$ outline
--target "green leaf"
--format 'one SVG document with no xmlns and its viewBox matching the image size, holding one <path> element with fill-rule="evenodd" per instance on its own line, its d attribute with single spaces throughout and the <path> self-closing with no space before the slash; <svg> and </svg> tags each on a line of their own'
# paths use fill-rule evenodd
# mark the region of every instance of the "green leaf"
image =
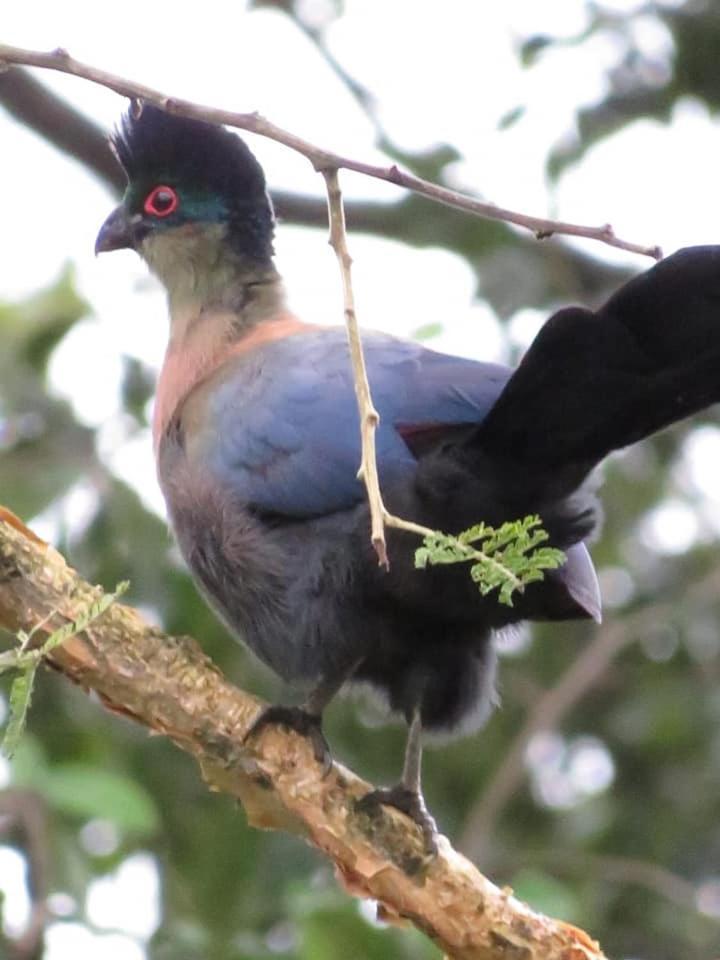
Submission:
<svg viewBox="0 0 720 960">
<path fill-rule="evenodd" d="M 84 631 L 93 621 L 97 619 L 114 603 L 117 598 L 126 592 L 129 587 L 129 581 L 123 581 L 117 584 L 114 592 L 103 594 L 98 600 L 91 604 L 73 621 L 53 632 L 43 645 L 39 652 L 40 656 L 43 656 L 72 637 Z"/>
<path fill-rule="evenodd" d="M 504 113 L 498 122 L 497 127 L 498 131 L 504 131 L 509 129 L 517 123 L 527 112 L 527 107 L 524 105 L 517 105 Z"/>
<path fill-rule="evenodd" d="M 75 286 L 75 269 L 67 263 L 57 280 L 53 284 L 22 301 L 14 304 L 0 303 L 0 329 L 2 333 L 4 349 L 11 349 L 17 353 L 18 358 L 40 372 L 44 371 L 53 349 L 71 327 L 90 312 L 90 307 L 78 293 Z"/>
<path fill-rule="evenodd" d="M 559 549 L 539 546 L 548 539 L 548 534 L 540 525 L 540 518 L 533 514 L 521 520 L 509 522 L 496 529 L 482 523 L 474 526 L 456 536 L 435 532 L 424 537 L 424 545 L 415 551 L 415 568 L 424 569 L 429 565 L 449 564 L 471 562 L 470 575 L 482 594 L 486 595 L 497 589 L 499 602 L 512 607 L 512 595 L 517 591 L 522 592 L 527 584 L 543 579 L 545 570 L 558 568 L 565 561 L 565 555 Z"/>
<path fill-rule="evenodd" d="M 524 868 L 515 875 L 512 884 L 514 894 L 520 899 L 525 901 L 534 909 L 550 916 L 576 923 L 582 923 L 579 899 L 572 888 L 553 877 L 539 870 L 532 868 Z"/>
<path fill-rule="evenodd" d="M 27 733 L 22 739 L 12 758 L 12 781 L 14 785 L 42 791 L 45 780 L 47 768 L 47 760 L 41 743 L 31 733 Z"/>
<path fill-rule="evenodd" d="M 117 585 L 114 592 L 101 595 L 99 599 L 90 605 L 73 621 L 66 624 L 52 633 L 40 648 L 27 650 L 32 637 L 47 621 L 52 613 L 33 627 L 29 634 L 22 630 L 17 633 L 19 648 L 0 654 L 0 674 L 8 670 L 20 671 L 11 687 L 9 703 L 9 719 L 0 749 L 8 757 L 12 756 L 24 731 L 38 665 L 44 656 L 52 650 L 85 629 L 108 609 L 116 599 L 128 589 L 130 581 L 123 581 Z"/>
<path fill-rule="evenodd" d="M 37 663 L 31 665 L 14 679 L 11 687 L 9 699 L 9 718 L 0 748 L 1 752 L 8 758 L 12 758 L 25 729 L 27 715 L 31 700 L 37 667 Z"/>
<path fill-rule="evenodd" d="M 442 333 L 444 328 L 442 323 L 436 322 L 431 322 L 422 325 L 414 330 L 411 334 L 412 339 L 420 341 L 425 341 L 438 336 Z"/>
<path fill-rule="evenodd" d="M 79 763 L 69 763 L 49 767 L 44 778 L 43 791 L 49 803 L 59 811 L 84 818 L 101 818 L 113 821 L 121 829 L 150 833 L 158 827 L 159 815 L 151 796 L 134 780 L 122 774 L 100 769 L 94 765 Z"/>
</svg>

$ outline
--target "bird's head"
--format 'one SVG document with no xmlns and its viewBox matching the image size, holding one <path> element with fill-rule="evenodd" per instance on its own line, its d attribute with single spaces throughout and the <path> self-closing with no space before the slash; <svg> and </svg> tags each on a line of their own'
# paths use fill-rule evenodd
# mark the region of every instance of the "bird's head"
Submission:
<svg viewBox="0 0 720 960">
<path fill-rule="evenodd" d="M 96 253 L 126 248 L 135 249 L 170 288 L 179 264 L 191 265 L 195 272 L 224 258 L 265 264 L 271 260 L 274 219 L 262 169 L 244 142 L 234 133 L 205 122 L 169 114 L 151 105 L 145 105 L 139 112 L 130 110 L 110 141 L 129 181 L 122 203 L 106 219 L 96 239 Z"/>
</svg>

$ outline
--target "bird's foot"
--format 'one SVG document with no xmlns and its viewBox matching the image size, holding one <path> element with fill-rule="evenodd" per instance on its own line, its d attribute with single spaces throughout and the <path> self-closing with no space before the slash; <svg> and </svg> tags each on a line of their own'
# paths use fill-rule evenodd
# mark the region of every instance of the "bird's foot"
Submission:
<svg viewBox="0 0 720 960">
<path fill-rule="evenodd" d="M 332 768 L 332 754 L 322 729 L 322 719 L 320 715 L 310 713 L 300 707 L 295 707 L 279 705 L 272 705 L 265 708 L 257 717 L 244 737 L 244 742 L 264 729 L 267 725 L 279 725 L 287 728 L 307 738 L 311 743 L 315 760 L 323 767 L 323 777 L 327 776 Z"/>
<path fill-rule="evenodd" d="M 401 783 L 391 788 L 382 788 L 371 791 L 365 795 L 356 802 L 356 809 L 367 814 L 377 814 L 379 806 L 391 806 L 403 813 L 416 823 L 421 830 L 425 851 L 428 856 L 436 856 L 438 851 L 437 842 L 438 831 L 435 821 L 428 811 L 421 793 L 405 786 Z"/>
</svg>

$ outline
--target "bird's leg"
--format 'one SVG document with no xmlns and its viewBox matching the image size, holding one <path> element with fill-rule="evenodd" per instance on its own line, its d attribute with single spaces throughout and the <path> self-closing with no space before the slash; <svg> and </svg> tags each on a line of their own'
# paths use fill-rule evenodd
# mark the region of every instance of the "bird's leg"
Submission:
<svg viewBox="0 0 720 960">
<path fill-rule="evenodd" d="M 418 795 L 421 794 L 422 741 L 422 727 L 420 710 L 417 706 L 413 712 L 407 736 L 401 782 L 404 788 Z"/>
<path fill-rule="evenodd" d="M 433 855 L 437 854 L 437 828 L 434 820 L 426 808 L 421 788 L 422 736 L 421 708 L 416 705 L 411 714 L 405 751 L 401 781 L 393 788 L 382 788 L 371 791 L 357 802 L 357 809 L 367 813 L 375 813 L 380 805 L 392 806 L 410 817 L 421 829 L 425 848 L 428 854 Z"/>
<path fill-rule="evenodd" d="M 300 706 L 270 705 L 261 711 L 244 737 L 244 742 L 270 724 L 277 724 L 288 728 L 309 739 L 312 746 L 315 759 L 323 768 L 323 777 L 328 775 L 332 767 L 332 755 L 322 728 L 322 713 L 344 682 L 345 675 L 339 677 L 323 678 Z"/>
</svg>

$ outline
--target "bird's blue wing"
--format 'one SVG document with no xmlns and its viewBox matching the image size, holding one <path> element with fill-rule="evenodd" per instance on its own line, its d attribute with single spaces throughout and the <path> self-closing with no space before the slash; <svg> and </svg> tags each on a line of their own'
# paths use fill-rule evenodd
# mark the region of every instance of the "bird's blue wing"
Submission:
<svg viewBox="0 0 720 960">
<path fill-rule="evenodd" d="M 234 358 L 221 369 L 207 394 L 203 447 L 210 469 L 240 497 L 260 509 L 290 516 L 307 517 L 349 508 L 364 497 L 356 476 L 360 461 L 359 422 L 345 331 L 334 328 L 303 333 L 273 342 Z M 412 474 L 417 461 L 403 436 L 417 429 L 483 421 L 512 372 L 505 367 L 443 355 L 415 343 L 370 333 L 363 338 L 372 397 L 382 419 L 376 437 L 381 485 Z"/>
</svg>

